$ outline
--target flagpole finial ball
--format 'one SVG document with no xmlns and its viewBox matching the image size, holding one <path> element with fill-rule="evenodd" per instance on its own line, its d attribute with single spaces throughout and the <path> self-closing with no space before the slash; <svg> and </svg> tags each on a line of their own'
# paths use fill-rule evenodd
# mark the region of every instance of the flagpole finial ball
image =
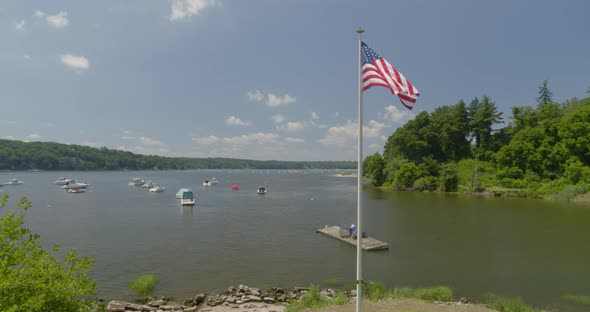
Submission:
<svg viewBox="0 0 590 312">
<path fill-rule="evenodd" d="M 360 34 L 364 33 L 364 30 L 361 28 L 357 29 L 356 32 Z"/>
</svg>

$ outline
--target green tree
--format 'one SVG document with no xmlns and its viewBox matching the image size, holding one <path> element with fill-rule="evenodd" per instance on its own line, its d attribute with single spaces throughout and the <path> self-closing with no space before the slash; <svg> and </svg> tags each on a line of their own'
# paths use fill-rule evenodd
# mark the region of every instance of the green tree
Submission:
<svg viewBox="0 0 590 312">
<path fill-rule="evenodd" d="M 395 174 L 394 183 L 397 188 L 405 189 L 413 186 L 414 182 L 419 178 L 419 170 L 415 163 L 409 162 L 403 165 L 397 170 Z"/>
<path fill-rule="evenodd" d="M 96 302 L 88 297 L 94 294 L 96 287 L 94 282 L 85 275 L 92 266 L 94 259 L 85 257 L 81 259 L 74 250 L 67 251 L 64 263 L 59 262 L 56 258 L 58 247 L 54 245 L 52 252 L 48 252 L 41 247 L 41 237 L 30 230 L 25 224 L 25 213 L 32 205 L 24 196 L 17 205 L 22 210 L 18 213 L 10 211 L 0 218 L 0 310 L 13 312 L 28 311 L 65 311 L 92 311 L 96 306 Z M 4 207 L 9 196 L 5 193 L 0 201 L 0 208 Z"/>
<path fill-rule="evenodd" d="M 439 184 L 441 189 L 446 192 L 456 192 L 458 189 L 458 181 L 459 181 L 457 168 L 455 163 L 447 163 L 442 166 L 439 178 L 440 182 Z"/>
<path fill-rule="evenodd" d="M 373 185 L 377 186 L 381 186 L 385 181 L 384 169 L 385 167 L 385 162 L 383 158 L 380 154 L 376 152 L 376 153 L 370 156 L 366 157 L 363 163 L 363 176 L 373 179 L 372 180 Z"/>
<path fill-rule="evenodd" d="M 544 80 L 540 86 L 537 88 L 539 89 L 538 93 L 539 95 L 536 100 L 538 104 L 542 104 L 549 103 L 553 102 L 552 93 L 549 89 L 548 86 L 548 81 Z"/>
<path fill-rule="evenodd" d="M 470 105 L 468 110 L 470 118 L 470 124 L 471 132 L 475 141 L 477 149 L 481 149 L 483 151 L 491 150 L 493 145 L 492 138 L 492 126 L 497 123 L 501 123 L 503 113 L 498 111 L 496 106 L 489 96 L 483 96 L 481 102 L 476 98 Z"/>
</svg>

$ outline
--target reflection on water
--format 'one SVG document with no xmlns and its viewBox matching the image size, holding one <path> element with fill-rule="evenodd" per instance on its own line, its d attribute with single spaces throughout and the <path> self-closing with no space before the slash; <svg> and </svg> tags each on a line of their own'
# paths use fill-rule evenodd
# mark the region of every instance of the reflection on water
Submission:
<svg viewBox="0 0 590 312">
<path fill-rule="evenodd" d="M 356 178 L 334 177 L 335 172 L 313 171 L 222 170 L 204 171 L 90 172 L 36 172 L 0 173 L 0 182 L 14 176 L 26 182 L 22 185 L 2 188 L 12 195 L 7 207 L 14 207 L 20 196 L 26 195 L 34 202 L 26 221 L 32 229 L 43 236 L 46 245 L 59 241 L 66 248 L 75 247 L 80 254 L 96 257 L 96 263 L 91 275 L 98 281 L 100 296 L 121 298 L 130 293 L 127 282 L 143 274 L 153 274 L 159 277 L 156 293 L 187 297 L 197 292 L 221 290 L 231 284 L 246 284 L 264 288 L 274 286 L 293 287 L 332 279 L 344 284 L 355 282 L 355 248 L 314 232 L 322 226 L 356 223 Z M 590 295 L 590 249 L 586 247 L 590 234 L 590 209 L 586 206 L 557 202 L 494 198 L 479 198 L 431 193 L 381 191 L 367 186 L 364 191 L 364 232 L 391 245 L 391 251 L 365 253 L 364 268 L 367 279 L 379 280 L 390 286 L 450 285 L 461 296 L 473 297 L 488 291 L 514 296 L 519 295 L 536 304 L 566 307 L 559 297 L 568 294 Z M 67 194 L 52 182 L 60 175 L 91 183 L 90 191 L 80 194 Z M 135 175 L 167 187 L 164 193 L 150 193 L 144 189 L 126 185 Z M 193 207 L 181 207 L 174 194 L 181 186 L 195 190 L 197 204 Z M 213 175 L 221 182 L 215 186 L 202 188 L 202 182 Z M 260 185 L 268 185 L 268 193 L 262 196 L 255 192 Z M 229 190 L 232 183 L 240 184 L 240 191 Z M 567 306 L 567 311 L 575 311 L 576 307 Z"/>
</svg>

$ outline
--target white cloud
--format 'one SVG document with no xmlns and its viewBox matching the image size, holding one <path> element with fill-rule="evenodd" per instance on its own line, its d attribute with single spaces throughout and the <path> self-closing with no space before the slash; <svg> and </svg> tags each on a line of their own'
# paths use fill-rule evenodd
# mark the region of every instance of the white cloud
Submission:
<svg viewBox="0 0 590 312">
<path fill-rule="evenodd" d="M 206 8 L 215 6 L 220 3 L 216 0 L 172 0 L 171 7 L 171 12 L 169 17 L 168 17 L 170 21 L 173 21 L 189 19 L 193 16 L 197 15 Z"/>
<path fill-rule="evenodd" d="M 15 140 L 15 137 L 13 136 L 5 136 L 4 138 L 8 140 Z"/>
<path fill-rule="evenodd" d="M 272 116 L 272 119 L 274 123 L 281 123 L 286 120 L 285 116 L 280 114 L 277 114 Z"/>
<path fill-rule="evenodd" d="M 415 116 L 411 112 L 403 110 L 403 111 L 398 109 L 395 105 L 390 105 L 386 107 L 385 108 L 384 119 L 388 120 L 401 124 L 413 118 Z"/>
<path fill-rule="evenodd" d="M 356 139 L 358 136 L 358 123 L 350 121 L 348 121 L 345 125 L 341 126 L 335 126 L 328 129 L 326 134 L 323 138 L 319 140 L 320 143 L 327 144 L 344 145 L 348 143 L 351 139 Z M 387 126 L 374 120 L 370 120 L 367 126 L 363 126 L 363 138 L 375 138 L 381 135 L 381 130 Z"/>
<path fill-rule="evenodd" d="M 259 90 L 250 90 L 247 94 L 249 101 L 254 102 L 261 102 L 265 99 L 265 104 L 269 107 L 277 107 L 294 103 L 296 102 L 296 97 L 290 96 L 289 94 L 285 94 L 281 96 L 270 93 L 265 94 Z"/>
<path fill-rule="evenodd" d="M 291 104 L 296 102 L 296 98 L 291 96 L 287 94 L 285 94 L 282 96 L 278 96 L 274 94 L 270 93 L 267 94 L 266 105 L 269 107 L 279 107 L 279 106 Z"/>
<path fill-rule="evenodd" d="M 38 10 L 36 10 L 33 15 L 33 17 L 37 17 L 38 18 L 42 17 L 46 15 L 47 14 L 42 11 Z"/>
<path fill-rule="evenodd" d="M 34 140 L 42 138 L 42 136 L 36 133 L 33 133 L 29 135 L 24 139 L 30 140 Z"/>
<path fill-rule="evenodd" d="M 379 139 L 384 142 L 387 141 L 388 137 L 384 135 L 381 135 Z"/>
<path fill-rule="evenodd" d="M 24 54 L 23 57 L 24 58 L 27 60 L 31 60 L 32 58 L 30 55 L 26 54 Z"/>
<path fill-rule="evenodd" d="M 192 140 L 200 144 L 204 144 L 208 145 L 213 144 L 220 142 L 221 139 L 219 137 L 215 136 L 206 136 L 208 137 L 204 137 L 192 138 Z"/>
<path fill-rule="evenodd" d="M 285 125 L 281 125 L 277 126 L 277 130 L 282 131 L 287 131 L 292 132 L 301 131 L 305 129 L 305 124 L 302 122 L 289 122 Z"/>
<path fill-rule="evenodd" d="M 239 118 L 234 116 L 229 116 L 225 121 L 226 124 L 232 126 L 247 126 L 251 124 L 249 121 L 243 121 Z"/>
<path fill-rule="evenodd" d="M 25 20 L 20 20 L 22 21 L 17 22 L 15 26 L 16 30 L 23 31 L 25 30 L 26 23 Z"/>
<path fill-rule="evenodd" d="M 222 138 L 224 143 L 237 144 L 249 144 L 256 143 L 260 144 L 271 143 L 275 142 L 279 135 L 272 133 L 262 133 L 258 132 L 260 133 L 255 133 L 247 134 L 239 136 Z"/>
<path fill-rule="evenodd" d="M 380 149 L 382 146 L 378 144 L 371 144 L 367 146 L 369 147 L 367 148 L 374 149 Z"/>
<path fill-rule="evenodd" d="M 64 54 L 60 56 L 61 62 L 65 65 L 73 69 L 80 71 L 88 69 L 90 67 L 90 63 L 88 59 L 86 57 L 80 56 L 76 56 L 69 54 Z"/>
<path fill-rule="evenodd" d="M 319 115 L 315 112 L 311 112 L 311 118 L 314 120 L 318 120 L 320 119 Z"/>
<path fill-rule="evenodd" d="M 261 102 L 264 98 L 264 94 L 259 90 L 252 90 L 248 91 L 247 95 L 249 99 L 249 101 L 254 102 Z"/>
<path fill-rule="evenodd" d="M 49 25 L 55 28 L 61 28 L 66 27 L 69 25 L 69 21 L 67 17 L 68 13 L 64 11 L 60 11 L 55 15 L 47 15 L 46 20 Z"/>
<path fill-rule="evenodd" d="M 159 140 L 143 136 L 141 137 L 138 138 L 138 139 L 143 145 L 150 146 L 166 146 Z"/>
<path fill-rule="evenodd" d="M 296 138 L 290 137 L 286 137 L 285 140 L 286 142 L 293 143 L 304 143 L 305 140 L 302 138 Z"/>
</svg>

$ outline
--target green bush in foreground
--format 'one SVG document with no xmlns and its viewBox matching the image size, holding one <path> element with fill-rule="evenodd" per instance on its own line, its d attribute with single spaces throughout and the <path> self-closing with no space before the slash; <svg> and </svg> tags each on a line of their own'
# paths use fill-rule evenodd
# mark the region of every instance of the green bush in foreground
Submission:
<svg viewBox="0 0 590 312">
<path fill-rule="evenodd" d="M 520 297 L 510 298 L 489 293 L 484 296 L 484 302 L 492 308 L 501 312 L 533 312 L 538 311 L 532 307 L 524 302 Z"/>
<path fill-rule="evenodd" d="M 303 294 L 299 300 L 291 303 L 286 308 L 286 312 L 294 312 L 301 311 L 307 309 L 315 309 L 330 305 L 334 302 L 333 301 L 322 297 L 320 294 L 319 288 L 315 285 L 311 284 L 307 292 Z"/>
<path fill-rule="evenodd" d="M 370 282 L 365 286 L 363 296 L 373 301 L 378 301 L 383 299 L 387 297 L 387 291 L 385 287 L 382 283 L 378 282 Z"/>
<path fill-rule="evenodd" d="M 415 298 L 431 302 L 436 301 L 441 301 L 448 302 L 453 301 L 453 291 L 449 287 L 443 286 L 435 286 L 437 287 L 419 288 L 415 289 Z"/>
<path fill-rule="evenodd" d="M 137 295 L 140 296 L 149 296 L 151 293 L 157 281 L 156 277 L 152 275 L 143 275 L 135 280 L 130 282 L 129 287 L 134 290 Z"/>
<path fill-rule="evenodd" d="M 92 311 L 97 305 L 96 301 L 88 298 L 95 293 L 96 286 L 94 282 L 86 276 L 94 261 L 92 258 L 79 258 L 74 250 L 68 250 L 63 264 L 55 258 L 58 248 L 55 244 L 51 253 L 41 248 L 41 237 L 25 226 L 25 213 L 31 206 L 31 202 L 23 196 L 17 207 L 23 209 L 18 213 L 8 212 L 0 218 L 0 311 L 18 312 L 23 311 L 61 311 L 66 312 L 73 311 Z M 4 194 L 0 200 L 0 208 L 4 207 L 8 198 L 8 194 Z"/>
</svg>

